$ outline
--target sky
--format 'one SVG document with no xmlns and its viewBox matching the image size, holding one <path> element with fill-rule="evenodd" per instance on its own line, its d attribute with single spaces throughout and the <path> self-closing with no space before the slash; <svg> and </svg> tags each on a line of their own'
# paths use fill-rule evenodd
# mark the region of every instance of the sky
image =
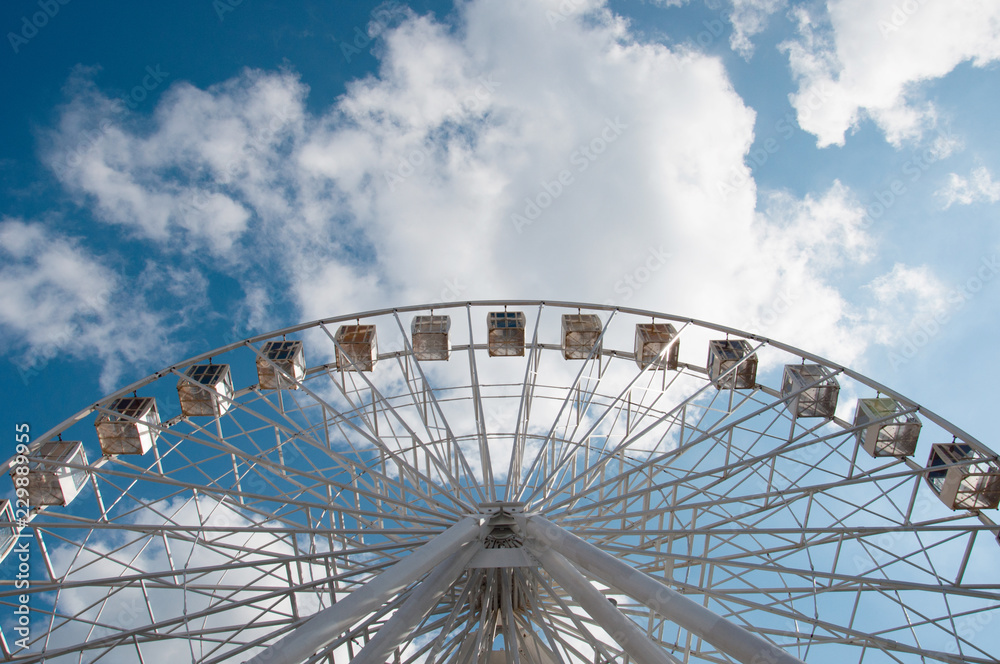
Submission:
<svg viewBox="0 0 1000 664">
<path fill-rule="evenodd" d="M 995 394 L 1000 260 L 1000 131 L 995 120 L 1000 93 L 1000 3 L 988 0 L 666 0 L 639 2 L 568 0 L 367 3 L 247 0 L 190 0 L 169 5 L 75 0 L 7 0 L 0 9 L 3 104 L 0 109 L 0 367 L 5 427 L 27 421 L 36 436 L 117 388 L 208 349 L 299 322 L 394 305 L 504 298 L 614 303 L 708 320 L 783 341 L 853 368 L 930 408 L 996 449 L 993 414 L 982 397 Z"/>
</svg>

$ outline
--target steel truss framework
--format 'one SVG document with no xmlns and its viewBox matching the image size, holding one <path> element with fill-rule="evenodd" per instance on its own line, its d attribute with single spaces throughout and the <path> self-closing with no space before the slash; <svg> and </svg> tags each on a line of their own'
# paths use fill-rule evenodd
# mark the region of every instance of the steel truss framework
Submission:
<svg viewBox="0 0 1000 664">
<path fill-rule="evenodd" d="M 655 312 L 573 303 L 505 301 L 406 307 L 330 318 L 241 341 L 170 367 L 96 403 L 34 441 L 82 440 L 91 462 L 68 465 L 87 474 L 87 485 L 68 506 L 37 507 L 18 533 L 29 540 L 33 556 L 30 588 L 16 588 L 9 556 L 0 590 L 3 657 L 14 662 L 340 662 L 569 664 L 573 662 L 995 662 L 1000 658 L 997 526 L 987 512 L 949 509 L 930 488 L 924 461 L 932 444 L 955 441 L 994 458 L 989 448 L 917 404 L 857 373 L 790 346 L 729 328 Z M 915 457 L 871 457 L 859 445 L 852 397 L 890 396 L 924 421 Z M 154 396 L 163 419 L 147 454 L 101 456 L 93 423 L 120 396 Z M 841 383 L 841 403 L 834 417 L 795 417 L 779 391 L 784 364 L 820 364 Z M 179 416 L 176 388 L 188 366 L 229 363 L 235 389 L 219 416 Z M 746 340 L 760 369 L 751 388 L 708 378 L 705 359 L 709 339 Z M 680 359 L 676 369 L 637 365 L 633 344 L 636 323 L 673 323 Z M 420 362 L 414 354 L 409 322 L 428 313 L 451 316 L 450 359 Z M 525 312 L 524 355 L 490 357 L 486 319 L 495 310 Z M 585 359 L 565 359 L 560 316 L 582 312 L 599 316 L 599 340 Z M 375 324 L 379 349 L 374 370 L 364 372 L 336 341 L 339 325 Z M 301 378 L 263 356 L 265 342 L 301 338 L 309 361 Z M 9 618 L 27 593 L 32 617 L 29 647 L 19 648 Z M 258 362 L 278 373 L 279 389 L 260 389 L 255 367 Z"/>
</svg>

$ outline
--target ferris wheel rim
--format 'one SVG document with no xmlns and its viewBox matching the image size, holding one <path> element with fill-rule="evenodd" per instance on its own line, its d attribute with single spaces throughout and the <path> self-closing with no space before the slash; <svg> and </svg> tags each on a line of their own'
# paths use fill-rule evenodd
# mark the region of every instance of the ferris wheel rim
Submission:
<svg viewBox="0 0 1000 664">
<path fill-rule="evenodd" d="M 105 396 L 49 429 L 35 440 L 50 440 L 68 427 L 93 413 L 98 407 L 147 385 L 169 373 L 250 344 L 328 324 L 333 324 L 396 313 L 496 306 L 529 306 L 585 309 L 599 311 L 615 311 L 633 315 L 645 316 L 676 322 L 684 322 L 725 334 L 730 334 L 755 341 L 835 370 L 915 409 L 932 422 L 978 447 L 982 451 L 993 452 L 990 448 L 969 433 L 925 406 L 897 391 L 855 370 L 814 353 L 766 336 L 692 317 L 618 305 L 556 300 L 500 299 L 487 299 L 416 304 L 382 308 L 317 319 L 250 336 L 190 357 L 138 380 Z M 10 464 L 8 459 L 0 469 L 0 473 L 6 472 Z"/>
<path fill-rule="evenodd" d="M 583 303 L 517 300 L 486 300 L 443 304 L 417 305 L 382 309 L 318 320 L 248 338 L 190 358 L 128 386 L 100 400 L 35 440 L 36 444 L 43 443 L 101 408 L 105 408 L 114 399 L 125 395 L 164 377 L 180 375 L 182 370 L 203 360 L 267 340 L 326 325 L 403 313 L 465 309 L 471 317 L 471 309 L 507 306 L 537 306 L 540 312 L 546 307 L 622 313 L 638 317 L 651 317 L 656 319 L 684 323 L 709 330 L 755 340 L 765 345 L 822 365 L 839 374 L 843 374 L 881 393 L 896 398 L 929 420 L 960 437 L 988 449 L 969 435 L 905 397 L 856 372 L 794 347 L 759 336 L 723 326 L 683 317 L 643 310 L 604 305 L 589 305 Z M 556 348 L 533 342 L 530 348 L 548 351 Z M 773 403 L 761 405 L 762 409 L 772 410 L 778 407 Z M 470 354 L 478 347 L 470 345 Z M 987 525 L 983 530 L 991 530 Z"/>
</svg>

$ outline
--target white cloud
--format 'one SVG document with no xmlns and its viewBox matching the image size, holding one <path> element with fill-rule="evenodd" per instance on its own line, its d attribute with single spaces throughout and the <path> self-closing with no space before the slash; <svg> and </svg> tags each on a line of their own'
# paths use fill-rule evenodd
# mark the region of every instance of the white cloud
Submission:
<svg viewBox="0 0 1000 664">
<path fill-rule="evenodd" d="M 968 177 L 961 176 L 956 173 L 950 173 L 947 184 L 936 192 L 936 195 L 944 200 L 944 209 L 950 208 L 953 204 L 968 205 L 977 202 L 983 202 L 994 203 L 1000 200 L 1000 182 L 994 182 L 990 171 L 985 167 L 979 167 L 970 172 Z"/>
<path fill-rule="evenodd" d="M 775 192 L 767 195 L 764 215 L 769 224 L 764 226 L 767 236 L 762 240 L 777 261 L 786 264 L 793 260 L 822 269 L 837 267 L 848 262 L 866 263 L 873 255 L 873 241 L 865 231 L 864 210 L 853 197 L 849 189 L 835 180 L 830 189 L 819 198 L 808 196 L 800 201 L 783 192 Z"/>
<path fill-rule="evenodd" d="M 895 0 L 828 0 L 825 13 L 799 6 L 794 12 L 799 24 L 799 37 L 783 44 L 800 86 L 791 99 L 801 127 L 817 136 L 818 146 L 843 145 L 847 131 L 855 129 L 865 117 L 872 119 L 894 146 L 919 137 L 936 123 L 938 114 L 932 103 L 922 98 L 920 84 L 949 74 L 959 63 L 970 62 L 979 68 L 1000 58 L 1000 4 L 986 0 L 955 0 L 948 2 L 899 2 Z"/>
<path fill-rule="evenodd" d="M 633 40 L 624 21 L 597 7 L 581 4 L 549 21 L 560 5 L 524 2 L 462 4 L 458 29 L 413 14 L 381 34 L 379 75 L 353 82 L 333 106 L 317 116 L 305 110 L 306 88 L 293 73 L 251 71 L 203 91 L 181 82 L 166 93 L 149 126 L 138 130 L 121 123 L 92 138 L 79 160 L 66 159 L 64 150 L 79 143 L 79 128 L 98 124 L 103 105 L 92 86 L 77 84 L 80 97 L 68 105 L 49 154 L 50 164 L 79 163 L 56 172 L 104 220 L 173 251 L 206 251 L 243 284 L 249 310 L 261 320 L 266 292 L 288 291 L 303 320 L 401 302 L 510 297 L 608 301 L 676 312 L 735 325 L 774 317 L 766 332 L 849 362 L 865 348 L 846 295 L 834 286 L 837 270 L 866 259 L 873 248 L 860 223 L 861 209 L 839 182 L 819 196 L 769 195 L 759 215 L 753 181 L 723 197 L 718 187 L 742 171 L 753 136 L 754 114 L 736 93 L 718 59 Z M 270 282 L 259 283 L 263 266 Z"/>
<path fill-rule="evenodd" d="M 749 60 L 754 51 L 753 37 L 762 32 L 767 26 L 769 18 L 775 13 L 786 6 L 786 0 L 705 0 L 706 7 L 713 12 L 719 12 L 719 18 L 714 18 L 703 24 L 711 35 L 718 36 L 722 31 L 722 21 L 728 21 L 732 27 L 729 43 L 731 48 L 744 58 Z M 653 0 L 653 4 L 663 7 L 679 7 L 688 4 L 691 0 Z"/>
<path fill-rule="evenodd" d="M 165 93 L 157 112 L 158 132 L 145 138 L 134 120 L 98 91 L 88 77 L 92 73 L 81 70 L 67 86 L 73 96 L 62 112 L 59 129 L 48 137 L 47 161 L 67 189 L 81 196 L 102 221 L 125 227 L 134 237 L 170 242 L 174 249 L 206 249 L 218 256 L 233 254 L 233 242 L 249 228 L 249 206 L 259 206 L 269 201 L 241 200 L 240 180 L 260 181 L 268 179 L 272 167 L 265 155 L 279 147 L 298 120 L 292 113 L 301 113 L 301 96 L 305 91 L 293 77 L 258 76 L 249 71 L 244 78 L 203 92 L 181 82 Z M 180 167 L 182 171 L 175 177 L 167 176 L 163 169 Z"/>
<path fill-rule="evenodd" d="M 845 297 L 834 285 L 838 276 L 844 269 L 863 264 L 872 257 L 873 241 L 864 230 L 864 210 L 843 184 L 836 182 L 820 197 L 806 196 L 802 201 L 782 192 L 769 193 L 756 223 L 755 260 L 746 262 L 735 276 L 734 283 L 751 283 L 763 296 L 754 303 L 746 328 L 846 362 L 857 360 L 867 343 L 855 330 L 862 322 Z"/>
<path fill-rule="evenodd" d="M 748 60 L 752 55 L 755 47 L 750 39 L 766 29 L 768 18 L 786 5 L 785 0 L 732 0 L 732 12 L 729 17 L 733 27 L 733 32 L 729 39 L 732 49 Z"/>
<path fill-rule="evenodd" d="M 896 263 L 891 271 L 876 278 L 867 286 L 877 303 L 867 314 L 871 324 L 871 336 L 884 345 L 892 345 L 905 338 L 920 323 L 942 318 L 954 307 L 953 292 L 932 271 L 928 266 L 908 266 Z"/>
<path fill-rule="evenodd" d="M 112 390 L 127 366 L 165 360 L 174 350 L 166 339 L 165 321 L 146 307 L 112 270 L 73 239 L 52 231 L 42 224 L 8 218 L 0 223 L 0 254 L 4 256 L 0 274 L 0 324 L 8 340 L 5 351 L 26 380 L 60 352 L 74 356 L 98 358 L 105 364 L 100 378 L 102 390 Z"/>
</svg>

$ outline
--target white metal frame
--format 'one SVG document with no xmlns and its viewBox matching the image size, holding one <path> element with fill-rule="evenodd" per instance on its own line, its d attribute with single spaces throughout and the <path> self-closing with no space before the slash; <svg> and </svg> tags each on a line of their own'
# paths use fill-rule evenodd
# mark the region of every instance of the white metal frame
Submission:
<svg viewBox="0 0 1000 664">
<path fill-rule="evenodd" d="M 993 662 L 1000 658 L 1000 637 L 990 625 L 1000 606 L 995 513 L 949 510 L 933 494 L 920 461 L 935 441 L 956 440 L 993 459 L 992 450 L 919 404 L 851 370 L 790 346 L 722 326 L 661 313 L 571 302 L 491 301 L 434 305 L 433 312 L 452 316 L 449 359 L 420 362 L 409 343 L 410 319 L 431 309 L 417 306 L 351 314 L 275 331 L 210 351 L 126 387 L 35 439 L 34 447 L 62 435 L 98 450 L 92 421 L 116 398 L 134 392 L 155 397 L 163 417 L 153 448 L 143 456 L 101 457 L 82 466 L 91 482 L 68 507 L 35 508 L 21 535 L 32 535 L 35 574 L 30 590 L 0 584 L 0 602 L 12 607 L 28 591 L 34 620 L 30 648 L 9 655 L 16 662 L 166 661 L 180 646 L 193 662 L 342 662 L 571 664 L 577 662 Z M 794 418 L 780 392 L 783 364 L 820 363 L 853 395 L 888 395 L 924 422 L 915 458 L 872 457 L 859 447 L 849 402 L 832 418 Z M 232 365 L 236 391 L 216 417 L 176 417 L 176 383 L 187 367 L 211 359 Z M 723 337 L 748 341 L 759 364 L 753 389 L 717 388 L 704 365 L 708 340 Z M 636 364 L 633 342 L 636 323 L 671 323 L 683 339 L 676 371 Z M 370 372 L 337 365 L 340 324 L 376 324 L 380 351 Z M 489 357 L 485 314 L 500 310 L 525 312 L 525 356 Z M 565 360 L 560 316 L 579 312 L 599 315 L 604 327 L 591 357 Z M 294 377 L 261 353 L 267 340 L 302 338 L 312 364 Z M 249 379 L 257 362 L 282 376 L 280 390 L 261 390 Z"/>
</svg>

